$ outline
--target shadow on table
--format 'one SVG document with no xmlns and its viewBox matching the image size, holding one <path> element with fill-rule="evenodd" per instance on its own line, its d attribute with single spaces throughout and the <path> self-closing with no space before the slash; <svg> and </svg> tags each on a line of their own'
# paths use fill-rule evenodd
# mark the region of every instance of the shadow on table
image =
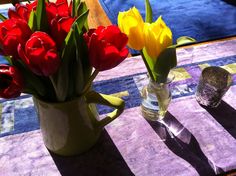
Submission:
<svg viewBox="0 0 236 176">
<path fill-rule="evenodd" d="M 90 150 L 82 155 L 70 157 L 63 157 L 50 153 L 56 165 L 62 176 L 71 176 L 75 175 L 88 176 L 100 175 L 105 176 L 115 175 L 119 176 L 123 175 L 128 176 L 134 175 L 133 174 L 122 157 L 115 145 L 106 131 L 104 130 L 99 140 L 95 146 Z"/>
<path fill-rule="evenodd" d="M 211 108 L 203 106 L 202 107 L 210 113 L 215 119 L 219 123 L 236 139 L 236 124 L 234 123 L 236 119 L 236 110 L 228 104 L 226 102 L 222 101 L 221 102 L 219 106 L 215 108 Z"/>
<path fill-rule="evenodd" d="M 154 122 L 149 121 L 149 123 L 154 130 L 160 137 L 169 149 L 174 153 L 192 165 L 200 175 L 215 175 L 215 173 L 219 173 L 223 171 L 222 169 L 215 166 L 208 159 L 202 151 L 197 140 L 173 115 L 168 112 L 167 113 L 165 119 L 164 118 L 164 123 Z M 215 168 L 215 171 L 212 169 Z"/>
</svg>

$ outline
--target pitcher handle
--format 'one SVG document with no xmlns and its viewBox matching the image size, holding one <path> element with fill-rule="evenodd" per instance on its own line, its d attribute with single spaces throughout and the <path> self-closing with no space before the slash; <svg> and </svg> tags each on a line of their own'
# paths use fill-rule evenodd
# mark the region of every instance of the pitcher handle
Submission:
<svg viewBox="0 0 236 176">
<path fill-rule="evenodd" d="M 125 102 L 120 98 L 109 95 L 107 95 L 95 92 L 96 91 L 91 91 L 87 93 L 86 96 L 87 103 L 94 103 L 104 105 L 115 108 L 116 109 L 112 112 L 106 115 L 106 117 L 99 121 L 98 122 L 99 126 L 102 128 L 111 122 L 119 116 L 124 110 L 125 106 Z"/>
</svg>

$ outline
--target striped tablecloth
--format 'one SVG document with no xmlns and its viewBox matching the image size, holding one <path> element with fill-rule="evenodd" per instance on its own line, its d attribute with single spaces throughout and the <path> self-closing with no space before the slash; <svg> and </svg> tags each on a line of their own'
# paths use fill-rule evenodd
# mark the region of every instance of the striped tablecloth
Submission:
<svg viewBox="0 0 236 176">
<path fill-rule="evenodd" d="M 139 92 L 147 82 L 146 75 L 146 70 L 142 61 L 139 56 L 126 59 L 122 64 L 112 70 L 101 72 L 96 79 L 94 83 L 94 88 L 96 91 L 122 97 L 126 102 L 126 109 L 122 115 L 107 126 L 97 144 L 88 152 L 80 156 L 72 157 L 60 157 L 49 153 L 43 143 L 39 127 L 31 96 L 27 95 L 23 95 L 17 99 L 9 100 L 0 99 L 0 175 L 8 176 L 21 175 L 44 175 L 48 176 L 59 175 L 136 175 L 140 176 L 161 175 L 213 175 L 230 171 L 236 169 L 236 101 L 235 97 L 236 93 L 236 39 L 233 40 L 216 42 L 190 46 L 178 50 L 177 54 L 178 58 L 178 67 L 173 70 L 175 74 L 175 81 L 171 84 L 173 97 L 165 121 L 168 127 L 162 125 L 157 122 L 148 122 L 141 115 L 139 106 L 141 101 Z M 219 107 L 215 109 L 209 109 L 201 107 L 196 101 L 194 95 L 195 90 L 201 70 L 210 65 L 214 65 L 223 67 L 233 74 L 233 84 L 225 96 Z M 100 114 L 108 113 L 111 109 L 101 106 L 99 108 Z"/>
<path fill-rule="evenodd" d="M 23 95 L 16 99 L 8 100 L 0 99 L 0 176 L 29 175 L 37 176 L 78 175 L 120 175 L 138 175 L 142 176 L 149 175 L 213 175 L 230 171 L 236 169 L 236 91 L 236 39 L 233 40 L 202 44 L 184 48 L 178 50 L 178 67 L 173 70 L 175 74 L 175 80 L 171 85 L 173 97 L 165 121 L 168 127 L 162 125 L 156 122 L 148 122 L 141 115 L 139 106 L 141 101 L 139 92 L 147 82 L 146 75 L 146 70 L 142 61 L 139 56 L 127 59 L 119 66 L 109 71 L 101 72 L 94 83 L 94 88 L 96 91 L 121 97 L 126 101 L 126 109 L 120 117 L 107 126 L 97 144 L 88 152 L 82 155 L 73 157 L 60 157 L 48 152 L 43 143 L 36 115 L 31 96 L 27 95 Z M 202 108 L 195 100 L 194 93 L 201 70 L 210 65 L 214 65 L 223 67 L 233 74 L 233 84 L 223 99 L 223 101 L 218 108 L 214 109 Z M 110 111 L 110 109 L 99 105 L 99 113 L 104 114 Z M 7 17 L 6 10 L 10 5 L 2 5 L 0 10 Z"/>
</svg>

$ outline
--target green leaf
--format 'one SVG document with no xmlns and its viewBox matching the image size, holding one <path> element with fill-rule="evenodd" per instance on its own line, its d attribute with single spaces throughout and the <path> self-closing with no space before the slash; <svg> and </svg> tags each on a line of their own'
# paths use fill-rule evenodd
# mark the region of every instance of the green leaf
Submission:
<svg viewBox="0 0 236 176">
<path fill-rule="evenodd" d="M 28 20 L 28 25 L 33 32 L 36 31 L 37 27 L 37 21 L 35 12 L 32 10 L 30 14 L 29 21 Z"/>
<path fill-rule="evenodd" d="M 73 83 L 73 77 L 71 78 L 69 73 L 70 73 L 71 68 L 70 67 L 71 60 L 75 57 L 73 53 L 75 46 L 74 47 L 73 36 L 73 30 L 70 30 L 64 42 L 64 46 L 61 55 L 60 53 L 61 59 L 61 65 L 58 71 L 54 75 L 50 76 L 50 79 L 53 85 L 57 98 L 57 100 L 62 102 L 66 100 L 73 92 L 73 90 L 69 90 L 69 89 L 74 86 L 69 85 Z"/>
<path fill-rule="evenodd" d="M 87 6 L 85 2 L 81 2 L 77 8 L 77 12 L 78 16 L 79 16 L 87 12 L 88 10 Z M 88 21 L 87 18 L 84 24 L 84 26 L 87 32 L 89 29 L 88 25 Z"/>
<path fill-rule="evenodd" d="M 79 50 L 81 51 L 80 54 L 82 64 L 84 69 L 83 68 L 83 73 L 85 82 L 89 82 L 88 81 L 92 72 L 92 66 L 90 64 L 88 57 L 88 48 L 86 42 L 85 42 L 83 37 L 81 34 L 78 40 L 79 41 L 78 43 L 78 47 L 82 49 Z"/>
<path fill-rule="evenodd" d="M 78 7 L 80 3 L 80 0 L 73 0 L 72 3 L 72 16 L 75 17 L 79 15 L 77 12 Z"/>
<path fill-rule="evenodd" d="M 153 15 L 152 12 L 153 14 L 152 10 L 151 5 L 149 1 L 150 0 L 145 0 L 145 7 L 146 13 L 145 22 L 150 23 L 152 23 L 153 19 Z"/>
<path fill-rule="evenodd" d="M 47 32 L 49 28 L 48 25 L 47 20 L 46 9 L 45 0 L 38 0 L 36 11 L 37 23 L 37 30 Z"/>
<path fill-rule="evenodd" d="M 177 45 L 175 46 L 181 46 L 194 43 L 197 41 L 195 39 L 187 36 L 181 36 L 183 37 L 179 37 L 177 40 Z"/>
<path fill-rule="evenodd" d="M 11 56 L 4 56 L 4 59 L 11 65 L 13 65 L 12 58 Z"/>
<path fill-rule="evenodd" d="M 78 4 L 76 11 L 77 9 L 77 12 L 78 16 L 79 16 L 88 10 L 87 6 L 85 2 L 80 2 L 79 5 Z"/>
<path fill-rule="evenodd" d="M 61 67 L 60 68 L 58 72 L 50 77 L 51 81 L 53 85 L 57 95 L 58 101 L 64 101 L 75 95 L 76 89 L 78 94 L 82 88 L 76 87 L 75 82 L 79 82 L 74 80 L 78 79 L 77 80 L 82 80 L 82 78 L 77 78 L 78 73 L 74 73 L 74 70 L 78 72 L 82 70 L 83 65 L 77 65 L 82 63 L 76 63 L 78 59 L 81 60 L 80 56 L 82 55 L 81 52 L 83 49 L 77 46 L 81 40 L 80 38 L 83 35 L 82 30 L 86 21 L 88 14 L 88 9 L 87 11 L 80 15 L 74 22 L 70 31 L 67 35 L 64 41 L 63 48 L 62 52 L 60 54 L 62 61 Z M 80 81 L 80 82 L 76 84 L 80 84 L 79 86 L 83 85 L 84 84 Z M 83 76 L 83 71 L 81 75 L 81 73 L 80 72 L 79 76 Z M 78 67 L 82 68 L 78 70 Z"/>
<path fill-rule="evenodd" d="M 71 51 L 72 53 L 74 46 L 75 48 L 73 41 L 73 30 L 71 29 L 67 35 L 64 42 L 64 45 L 61 56 L 63 62 L 69 62 L 72 58 L 70 56 Z"/>
<path fill-rule="evenodd" d="M 184 36 L 177 39 L 177 44 L 175 45 L 170 46 L 161 52 L 161 53 L 157 59 L 155 64 L 154 67 L 153 72 L 155 73 L 154 77 L 155 79 L 158 83 L 162 83 L 167 81 L 167 77 L 169 73 L 172 68 L 176 67 L 177 63 L 176 52 L 176 47 L 194 43 L 196 42 L 196 40 L 192 38 L 187 36 Z"/>
<path fill-rule="evenodd" d="M 38 94 L 35 96 L 43 97 L 47 94 L 48 88 L 49 87 L 46 87 L 40 78 L 40 77 L 32 73 L 25 65 L 21 60 L 15 60 L 13 63 L 13 65 L 17 67 L 21 72 L 24 78 L 25 87 L 27 87 L 27 89 L 34 90 L 33 92 L 35 92 Z"/>
<path fill-rule="evenodd" d="M 174 47 L 169 47 L 164 50 L 163 50 L 157 59 L 154 67 L 154 71 L 156 74 L 156 81 L 159 83 L 163 83 L 167 81 L 167 77 L 169 73 L 170 69 L 176 67 L 177 63 L 176 52 L 176 48 Z"/>
<path fill-rule="evenodd" d="M 145 65 L 147 69 L 149 75 L 152 80 L 155 81 L 155 73 L 154 75 L 152 71 L 154 68 L 154 63 L 152 57 L 151 59 L 147 53 L 145 48 L 143 48 L 140 52 Z"/>
<path fill-rule="evenodd" d="M 76 57 L 74 59 L 75 62 L 73 63 L 74 69 L 73 68 L 74 73 L 72 73 L 73 77 L 74 77 L 75 89 L 76 94 L 79 95 L 81 94 L 85 85 L 83 73 L 83 68 L 84 70 L 82 63 L 82 53 L 81 49 L 79 45 L 80 45 L 80 40 L 78 40 L 82 37 L 79 37 L 83 34 L 80 32 L 80 28 L 79 30 L 78 25 L 74 25 L 76 26 L 73 26 L 74 32 L 74 39 L 75 47 Z"/>
<path fill-rule="evenodd" d="M 89 62 L 88 55 L 88 48 L 83 36 L 83 33 L 78 33 L 76 37 L 77 39 L 77 46 L 76 46 L 78 49 L 79 57 L 81 61 L 83 69 L 83 73 L 84 81 L 86 84 L 89 80 L 90 76 L 92 72 L 92 68 Z M 82 29 L 79 29 L 79 25 L 77 25 L 77 30 L 78 32 Z"/>
<path fill-rule="evenodd" d="M 82 30 L 84 26 L 86 23 L 89 12 L 89 10 L 87 10 L 79 16 L 75 21 L 72 26 L 76 25 L 76 27 L 77 25 L 80 33 L 84 30 Z"/>
<path fill-rule="evenodd" d="M 5 20 L 7 19 L 5 16 L 0 13 L 0 20 L 4 21 Z"/>
</svg>

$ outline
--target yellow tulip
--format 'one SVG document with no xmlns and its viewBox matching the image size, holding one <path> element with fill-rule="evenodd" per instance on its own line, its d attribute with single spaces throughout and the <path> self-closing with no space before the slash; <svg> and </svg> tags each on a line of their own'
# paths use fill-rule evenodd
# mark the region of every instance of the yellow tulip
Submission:
<svg viewBox="0 0 236 176">
<path fill-rule="evenodd" d="M 145 48 L 148 54 L 152 59 L 156 60 L 162 51 L 169 46 L 172 45 L 172 33 L 170 29 L 165 23 L 162 19 L 161 15 L 154 23 L 145 23 L 144 26 L 144 32 L 145 44 Z"/>
<path fill-rule="evenodd" d="M 144 46 L 144 39 L 143 32 L 144 22 L 140 13 L 137 8 L 133 7 L 127 11 L 121 12 L 119 12 L 118 17 L 118 25 L 121 31 L 124 33 L 128 36 L 128 46 L 133 49 L 137 50 L 141 50 Z"/>
</svg>

